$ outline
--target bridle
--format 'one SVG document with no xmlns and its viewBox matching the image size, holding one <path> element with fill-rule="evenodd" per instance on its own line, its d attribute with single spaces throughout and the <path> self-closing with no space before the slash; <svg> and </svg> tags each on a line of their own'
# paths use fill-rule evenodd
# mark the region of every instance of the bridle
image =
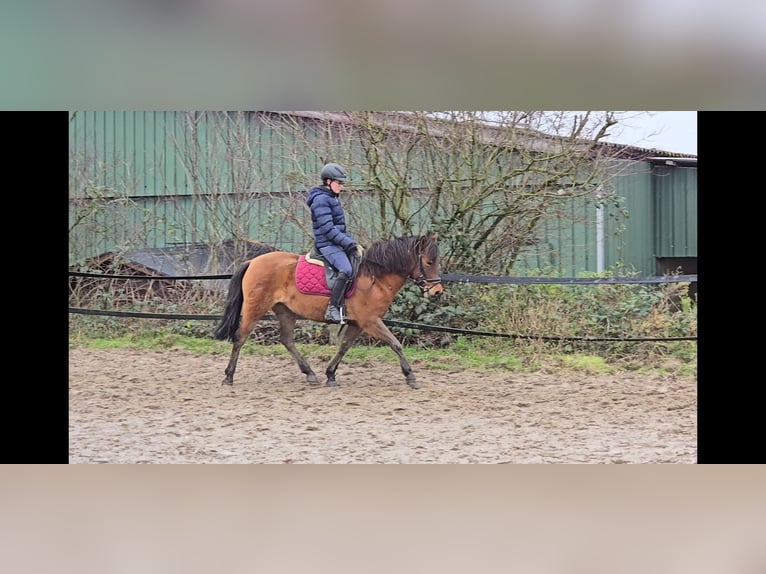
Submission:
<svg viewBox="0 0 766 574">
<path fill-rule="evenodd" d="M 422 262 L 422 252 L 417 254 L 418 266 L 420 274 L 417 278 L 413 277 L 411 273 L 408 278 L 419 287 L 424 295 L 429 292 L 429 291 L 433 285 L 438 285 L 442 283 L 441 277 L 431 278 L 426 278 Z"/>
</svg>

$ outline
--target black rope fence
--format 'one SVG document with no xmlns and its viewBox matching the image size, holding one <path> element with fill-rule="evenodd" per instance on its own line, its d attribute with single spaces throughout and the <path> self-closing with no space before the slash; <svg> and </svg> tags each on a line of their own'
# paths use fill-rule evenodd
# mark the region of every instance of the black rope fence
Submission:
<svg viewBox="0 0 766 574">
<path fill-rule="evenodd" d="M 445 274 L 441 276 L 443 282 L 503 284 L 653 284 L 697 281 L 697 275 L 680 275 L 651 277 L 575 278 L 511 277 L 453 274 Z M 454 328 L 391 320 L 384 320 L 385 325 L 395 327 L 478 336 L 547 341 L 613 342 L 649 342 L 696 341 L 697 337 L 622 338 L 602 337 L 559 337 L 498 333 Z M 69 313 L 74 314 L 176 320 L 210 320 L 217 321 L 221 319 L 222 315 L 196 315 L 100 310 L 69 307 Z M 135 280 L 223 280 L 231 278 L 232 274 L 212 275 L 177 276 L 129 275 L 117 275 L 69 271 L 70 276 L 106 279 Z M 270 315 L 261 319 L 274 320 Z"/>
<path fill-rule="evenodd" d="M 682 275 L 646 277 L 577 278 L 525 277 L 449 274 L 440 275 L 443 282 L 502 284 L 655 284 L 679 282 L 697 282 L 697 275 Z M 118 275 L 84 272 L 74 272 L 70 271 L 68 275 L 73 276 L 108 279 L 144 280 L 148 279 L 159 280 L 223 280 L 231 278 L 232 274 L 210 275 L 178 276 Z"/>
</svg>

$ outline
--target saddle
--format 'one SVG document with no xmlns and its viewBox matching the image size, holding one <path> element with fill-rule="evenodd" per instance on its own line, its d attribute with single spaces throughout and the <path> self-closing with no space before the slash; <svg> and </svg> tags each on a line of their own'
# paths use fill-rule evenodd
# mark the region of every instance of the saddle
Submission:
<svg viewBox="0 0 766 574">
<path fill-rule="evenodd" d="M 296 269 L 295 278 L 296 288 L 303 293 L 330 296 L 331 289 L 337 279 L 338 271 L 317 251 L 315 246 L 305 255 L 300 255 Z M 357 281 L 357 271 L 362 258 L 358 255 L 353 255 L 350 259 L 352 266 L 354 280 L 345 294 L 346 298 L 350 297 L 356 289 Z"/>
</svg>

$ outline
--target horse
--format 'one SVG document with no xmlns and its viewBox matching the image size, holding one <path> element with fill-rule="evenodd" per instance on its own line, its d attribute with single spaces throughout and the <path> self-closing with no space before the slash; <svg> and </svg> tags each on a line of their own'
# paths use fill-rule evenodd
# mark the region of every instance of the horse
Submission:
<svg viewBox="0 0 766 574">
<path fill-rule="evenodd" d="M 425 298 L 439 297 L 444 290 L 439 273 L 437 233 L 377 240 L 363 252 L 353 284 L 346 294 L 347 323 L 342 326 L 343 333 L 337 353 L 326 367 L 326 386 L 337 386 L 336 371 L 341 360 L 362 332 L 387 343 L 397 356 L 407 384 L 412 388 L 419 389 L 414 372 L 404 355 L 402 345 L 383 322 L 382 318 L 397 294 L 409 279 L 420 288 Z M 232 341 L 233 346 L 222 384 L 232 385 L 240 351 L 259 320 L 271 309 L 279 323 L 279 340 L 294 358 L 308 383 L 318 384 L 317 376 L 296 347 L 294 341 L 294 328 L 298 317 L 318 322 L 329 323 L 323 318 L 330 299 L 326 287 L 322 294 L 309 294 L 300 290 L 296 282 L 296 270 L 306 257 L 286 251 L 274 251 L 246 260 L 232 275 L 222 317 L 214 333 L 214 339 Z"/>
</svg>

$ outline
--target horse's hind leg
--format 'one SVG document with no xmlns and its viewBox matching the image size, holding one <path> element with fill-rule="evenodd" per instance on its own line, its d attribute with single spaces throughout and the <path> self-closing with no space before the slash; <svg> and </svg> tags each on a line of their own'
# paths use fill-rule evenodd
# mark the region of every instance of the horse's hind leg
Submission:
<svg viewBox="0 0 766 574">
<path fill-rule="evenodd" d="M 242 311 L 242 319 L 236 334 L 236 338 L 233 345 L 228 364 L 225 370 L 225 377 L 221 384 L 233 385 L 233 379 L 241 349 L 248 339 L 258 321 L 265 312 L 260 309 L 248 309 L 247 304 Z"/>
<path fill-rule="evenodd" d="M 236 368 L 240 351 L 247 338 L 246 334 L 243 338 L 238 333 L 238 340 L 234 342 L 227 367 L 225 369 L 225 377 L 221 384 L 233 385 L 233 378 Z"/>
<path fill-rule="evenodd" d="M 281 303 L 274 306 L 273 310 L 280 324 L 280 341 L 292 355 L 296 361 L 302 373 L 306 375 L 308 383 L 318 383 L 316 375 L 305 359 L 298 350 L 294 342 L 294 331 L 296 320 L 296 315 L 288 308 Z"/>
<path fill-rule="evenodd" d="M 326 371 L 327 379 L 326 386 L 338 386 L 335 377 L 337 368 L 342 359 L 357 338 L 361 332 L 361 328 L 355 323 L 348 323 L 343 327 L 345 329 L 342 340 L 336 355 L 327 366 Z"/>
</svg>

